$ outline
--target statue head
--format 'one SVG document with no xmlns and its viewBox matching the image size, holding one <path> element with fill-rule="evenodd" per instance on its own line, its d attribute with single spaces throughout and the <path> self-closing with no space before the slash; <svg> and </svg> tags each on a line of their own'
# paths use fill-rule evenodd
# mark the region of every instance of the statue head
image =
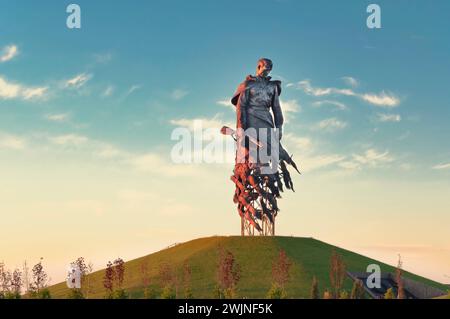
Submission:
<svg viewBox="0 0 450 319">
<path fill-rule="evenodd" d="M 256 76 L 265 77 L 267 77 L 270 73 L 272 69 L 273 64 L 271 60 L 266 58 L 261 58 L 258 62 L 257 68 L 256 71 Z"/>
</svg>

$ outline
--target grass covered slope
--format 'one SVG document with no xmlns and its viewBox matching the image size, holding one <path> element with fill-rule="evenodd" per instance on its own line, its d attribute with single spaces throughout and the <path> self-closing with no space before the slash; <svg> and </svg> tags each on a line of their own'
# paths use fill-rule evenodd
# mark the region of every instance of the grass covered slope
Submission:
<svg viewBox="0 0 450 319">
<path fill-rule="evenodd" d="M 173 269 L 177 269 L 181 272 L 184 261 L 188 260 L 192 270 L 191 286 L 194 298 L 213 298 L 216 279 L 219 246 L 232 252 L 241 268 L 241 279 L 238 285 L 238 291 L 239 297 L 255 298 L 264 298 L 271 285 L 272 279 L 272 264 L 277 257 L 280 249 L 285 250 L 289 258 L 293 263 L 290 282 L 286 288 L 289 298 L 309 298 L 311 284 L 313 276 L 317 277 L 321 294 L 325 288 L 330 288 L 329 277 L 329 263 L 332 250 L 335 249 L 343 258 L 349 272 L 364 272 L 369 264 L 375 263 L 380 265 L 383 272 L 393 272 L 395 268 L 366 257 L 325 243 L 311 238 L 279 237 L 211 237 L 193 240 L 125 263 L 125 273 L 124 288 L 130 292 L 132 298 L 143 298 L 141 267 L 143 263 L 147 263 L 152 283 L 159 287 L 158 269 L 162 263 L 169 263 Z M 102 283 L 104 274 L 104 269 L 90 275 L 92 290 L 88 298 L 104 298 L 105 290 Z M 65 282 L 49 287 L 53 298 L 66 298 L 69 292 Z M 420 281 L 441 289 L 445 291 L 445 286 L 422 277 L 405 272 L 405 277 Z M 350 291 L 352 283 L 347 278 L 344 288 Z"/>
</svg>

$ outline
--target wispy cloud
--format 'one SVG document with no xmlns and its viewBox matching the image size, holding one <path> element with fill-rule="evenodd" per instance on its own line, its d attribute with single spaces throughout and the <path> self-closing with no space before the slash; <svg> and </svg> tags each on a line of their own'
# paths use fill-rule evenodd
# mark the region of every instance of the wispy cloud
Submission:
<svg viewBox="0 0 450 319">
<path fill-rule="evenodd" d="M 350 86 L 355 88 L 356 87 L 359 85 L 359 82 L 354 78 L 350 76 L 345 76 L 341 78 L 346 84 Z"/>
<path fill-rule="evenodd" d="M 401 116 L 398 114 L 392 114 L 378 113 L 377 116 L 378 121 L 383 122 L 400 122 L 401 120 Z"/>
<path fill-rule="evenodd" d="M 444 164 L 439 164 L 432 167 L 435 170 L 439 170 L 450 169 L 450 163 L 442 163 Z"/>
<path fill-rule="evenodd" d="M 65 81 L 64 83 L 64 87 L 67 88 L 72 88 L 78 89 L 85 85 L 92 77 L 92 74 L 82 73 L 81 73 L 72 78 Z"/>
<path fill-rule="evenodd" d="M 283 144 L 287 147 L 288 151 L 298 156 L 299 159 L 297 164 L 300 166 L 302 171 L 309 172 L 317 170 L 326 168 L 337 164 L 345 159 L 345 156 L 337 154 L 329 153 L 325 153 L 308 137 L 303 137 L 295 136 L 294 134 L 288 133 L 283 138 Z"/>
<path fill-rule="evenodd" d="M 170 95 L 172 99 L 176 100 L 180 100 L 186 96 L 190 93 L 186 90 L 182 89 L 174 89 L 171 93 Z"/>
<path fill-rule="evenodd" d="M 87 142 L 88 138 L 84 136 L 82 136 L 75 134 L 65 134 L 67 135 L 62 135 L 48 138 L 52 143 L 63 146 L 79 146 Z"/>
<path fill-rule="evenodd" d="M 331 95 L 333 94 L 338 95 L 352 96 L 356 96 L 356 93 L 354 92 L 350 89 L 346 89 L 332 88 L 333 87 L 327 88 L 313 87 L 310 82 L 309 80 L 304 80 L 295 84 L 291 83 L 286 86 L 291 87 L 292 87 L 303 90 L 303 91 L 309 95 L 315 96 L 317 97 Z"/>
<path fill-rule="evenodd" d="M 0 53 L 0 61 L 1 63 L 6 62 L 11 60 L 19 54 L 19 51 L 17 46 L 15 45 L 10 45 L 3 48 Z"/>
<path fill-rule="evenodd" d="M 7 99 L 12 99 L 17 98 L 25 100 L 33 100 L 45 98 L 48 91 L 48 87 L 29 87 L 19 83 L 15 83 L 11 82 L 0 76 L 0 98 Z"/>
<path fill-rule="evenodd" d="M 127 97 L 132 94 L 136 91 L 142 88 L 142 85 L 138 84 L 134 84 L 136 85 L 132 85 L 128 90 L 125 95 L 125 97 Z"/>
<path fill-rule="evenodd" d="M 329 100 L 322 100 L 324 101 L 319 101 L 313 102 L 313 106 L 320 107 L 324 105 L 330 105 L 335 107 L 335 109 L 340 110 L 348 110 L 348 107 L 343 103 L 337 101 Z"/>
<path fill-rule="evenodd" d="M 183 127 L 187 128 L 192 131 L 197 128 L 208 129 L 213 129 L 217 128 L 219 133 L 219 129 L 224 125 L 224 120 L 222 120 L 221 115 L 222 114 L 217 114 L 212 118 L 196 118 L 188 119 L 184 118 L 178 119 L 174 119 L 170 120 L 170 124 L 174 125 L 175 126 Z"/>
<path fill-rule="evenodd" d="M 347 123 L 339 120 L 335 118 L 330 118 L 321 121 L 314 126 L 314 129 L 319 130 L 321 130 L 329 132 L 335 132 L 335 131 L 343 129 L 347 127 Z"/>
<path fill-rule="evenodd" d="M 107 97 L 111 96 L 114 92 L 114 86 L 110 85 L 106 87 L 104 91 L 103 91 L 101 95 L 103 96 L 101 97 Z"/>
<path fill-rule="evenodd" d="M 20 137 L 13 135 L 0 133 L 0 148 L 2 148 L 14 150 L 21 150 L 25 149 L 26 144 L 26 140 Z"/>
<path fill-rule="evenodd" d="M 335 95 L 352 96 L 357 97 L 373 105 L 381 107 L 392 108 L 398 106 L 400 103 L 400 99 L 391 93 L 387 93 L 383 90 L 380 94 L 370 93 L 358 93 L 350 89 L 345 89 L 330 87 L 326 88 L 316 87 L 312 86 L 310 80 L 304 80 L 297 83 L 290 83 L 286 86 L 302 90 L 307 94 L 317 97 L 327 96 L 331 95 Z"/>
<path fill-rule="evenodd" d="M 383 107 L 392 108 L 398 106 L 400 103 L 400 99 L 392 94 L 389 94 L 383 91 L 379 94 L 373 94 L 371 93 L 359 95 L 362 99 L 374 105 Z"/>
<path fill-rule="evenodd" d="M 93 55 L 94 57 L 95 62 L 100 64 L 104 64 L 109 63 L 112 59 L 112 53 L 106 52 L 108 53 L 98 53 Z"/>
<path fill-rule="evenodd" d="M 232 104 L 230 99 L 223 99 L 225 100 L 220 100 L 216 102 L 217 104 L 228 108 L 232 110 L 233 111 L 235 111 L 235 106 Z"/>
<path fill-rule="evenodd" d="M 301 107 L 297 100 L 290 100 L 284 101 L 286 100 L 280 100 L 280 104 L 283 112 L 284 118 L 286 123 L 290 121 L 292 114 L 295 113 L 300 112 L 301 108 Z"/>
<path fill-rule="evenodd" d="M 64 122 L 68 120 L 69 118 L 69 114 L 67 113 L 61 113 L 57 114 L 47 114 L 45 117 L 47 120 L 55 122 Z"/>
<path fill-rule="evenodd" d="M 344 169 L 353 170 L 358 170 L 365 166 L 373 168 L 381 166 L 394 161 L 394 158 L 390 155 L 389 151 L 380 152 L 372 148 L 367 150 L 362 154 L 353 154 L 351 159 L 343 162 L 338 165 Z"/>
</svg>

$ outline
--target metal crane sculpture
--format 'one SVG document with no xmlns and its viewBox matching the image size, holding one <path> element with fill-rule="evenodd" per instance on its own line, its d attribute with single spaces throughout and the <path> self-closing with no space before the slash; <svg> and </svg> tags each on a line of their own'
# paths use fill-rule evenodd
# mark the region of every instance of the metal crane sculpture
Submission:
<svg viewBox="0 0 450 319">
<path fill-rule="evenodd" d="M 237 142 L 236 162 L 231 179 L 236 186 L 233 200 L 237 207 L 241 222 L 241 236 L 252 236 L 256 235 L 271 236 L 275 235 L 275 220 L 280 209 L 277 202 L 285 188 L 294 191 L 293 183 L 286 164 L 292 165 L 296 171 L 300 173 L 295 163 L 281 144 L 283 120 L 283 116 L 279 100 L 279 96 L 281 92 L 281 81 L 274 81 L 268 76 L 272 68 L 272 62 L 268 59 L 259 59 L 257 68 L 256 76 L 248 76 L 244 82 L 240 84 L 231 102 L 236 106 L 237 120 L 237 130 L 224 126 L 220 133 L 232 136 Z"/>
</svg>

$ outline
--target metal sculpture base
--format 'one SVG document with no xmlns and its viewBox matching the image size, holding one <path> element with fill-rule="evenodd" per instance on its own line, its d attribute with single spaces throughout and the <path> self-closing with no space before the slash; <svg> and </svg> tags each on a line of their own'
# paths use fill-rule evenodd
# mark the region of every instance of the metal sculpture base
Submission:
<svg viewBox="0 0 450 319">
<path fill-rule="evenodd" d="M 262 226 L 262 230 L 260 231 L 256 230 L 246 218 L 242 217 L 241 220 L 241 236 L 275 236 L 275 221 L 272 223 L 268 218 L 264 216 L 261 222 Z"/>
</svg>

